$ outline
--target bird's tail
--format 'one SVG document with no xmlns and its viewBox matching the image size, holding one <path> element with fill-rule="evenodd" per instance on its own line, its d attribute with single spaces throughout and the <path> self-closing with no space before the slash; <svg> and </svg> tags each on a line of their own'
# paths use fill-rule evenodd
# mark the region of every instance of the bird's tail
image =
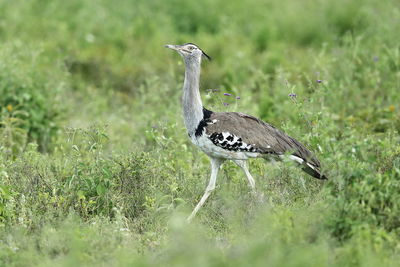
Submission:
<svg viewBox="0 0 400 267">
<path fill-rule="evenodd" d="M 308 174 L 318 179 L 325 180 L 329 179 L 328 178 L 327 176 L 321 173 L 320 169 L 313 165 L 309 163 L 304 163 L 306 164 L 302 164 L 302 170 Z"/>
</svg>

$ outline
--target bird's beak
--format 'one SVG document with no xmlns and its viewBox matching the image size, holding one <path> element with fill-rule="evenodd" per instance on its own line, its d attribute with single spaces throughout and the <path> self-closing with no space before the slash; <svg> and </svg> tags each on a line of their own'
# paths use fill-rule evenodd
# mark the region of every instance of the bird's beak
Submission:
<svg viewBox="0 0 400 267">
<path fill-rule="evenodd" d="M 165 45 L 166 48 L 169 48 L 173 50 L 179 51 L 181 46 L 179 45 Z"/>
<path fill-rule="evenodd" d="M 182 50 L 182 45 L 165 45 L 166 48 L 169 48 L 173 50 L 178 51 L 178 52 Z"/>
</svg>

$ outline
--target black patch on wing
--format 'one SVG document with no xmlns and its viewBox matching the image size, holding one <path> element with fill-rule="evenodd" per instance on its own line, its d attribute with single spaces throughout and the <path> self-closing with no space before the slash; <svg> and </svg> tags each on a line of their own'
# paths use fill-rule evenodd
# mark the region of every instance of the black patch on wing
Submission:
<svg viewBox="0 0 400 267">
<path fill-rule="evenodd" d="M 195 131 L 195 136 L 198 137 L 202 135 L 204 129 L 207 125 L 207 124 L 211 122 L 210 117 L 213 112 L 203 107 L 203 118 L 200 122 L 198 126 Z"/>
<path fill-rule="evenodd" d="M 209 138 L 213 144 L 222 148 L 230 151 L 245 152 L 262 152 L 258 149 L 248 144 L 245 146 L 241 138 L 237 138 L 236 142 L 232 143 L 232 141 L 235 139 L 233 135 L 228 135 L 225 140 L 224 137 L 222 133 L 213 132 L 209 137 Z"/>
</svg>

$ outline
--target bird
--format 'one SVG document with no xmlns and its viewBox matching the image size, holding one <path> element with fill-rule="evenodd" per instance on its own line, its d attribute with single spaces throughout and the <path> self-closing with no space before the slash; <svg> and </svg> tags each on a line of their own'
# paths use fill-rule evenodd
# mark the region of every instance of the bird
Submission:
<svg viewBox="0 0 400 267">
<path fill-rule="evenodd" d="M 210 158 L 211 168 L 211 174 L 209 182 L 203 195 L 187 220 L 192 220 L 215 188 L 218 172 L 223 163 L 228 160 L 232 161 L 242 169 L 252 190 L 255 191 L 255 181 L 248 169 L 247 160 L 254 158 L 262 158 L 271 160 L 281 160 L 286 157 L 300 165 L 303 171 L 316 178 L 326 181 L 327 177 L 322 171 L 320 161 L 303 144 L 272 125 L 253 116 L 237 112 L 215 112 L 205 108 L 202 103 L 199 87 L 202 58 L 211 59 L 200 47 L 193 43 L 186 43 L 182 45 L 165 45 L 165 47 L 176 51 L 182 56 L 185 66 L 182 101 L 184 122 L 190 141 Z"/>
</svg>

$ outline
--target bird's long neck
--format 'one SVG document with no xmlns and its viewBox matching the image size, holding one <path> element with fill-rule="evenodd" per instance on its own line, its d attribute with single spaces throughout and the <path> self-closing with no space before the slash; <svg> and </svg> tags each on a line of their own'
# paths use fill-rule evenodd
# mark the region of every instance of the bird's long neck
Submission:
<svg viewBox="0 0 400 267">
<path fill-rule="evenodd" d="M 203 119 L 203 108 L 199 90 L 199 86 L 201 63 L 201 59 L 196 60 L 185 60 L 185 77 L 183 89 L 183 108 L 184 122 L 188 132 L 191 137 L 194 133 L 201 120 Z"/>
</svg>

